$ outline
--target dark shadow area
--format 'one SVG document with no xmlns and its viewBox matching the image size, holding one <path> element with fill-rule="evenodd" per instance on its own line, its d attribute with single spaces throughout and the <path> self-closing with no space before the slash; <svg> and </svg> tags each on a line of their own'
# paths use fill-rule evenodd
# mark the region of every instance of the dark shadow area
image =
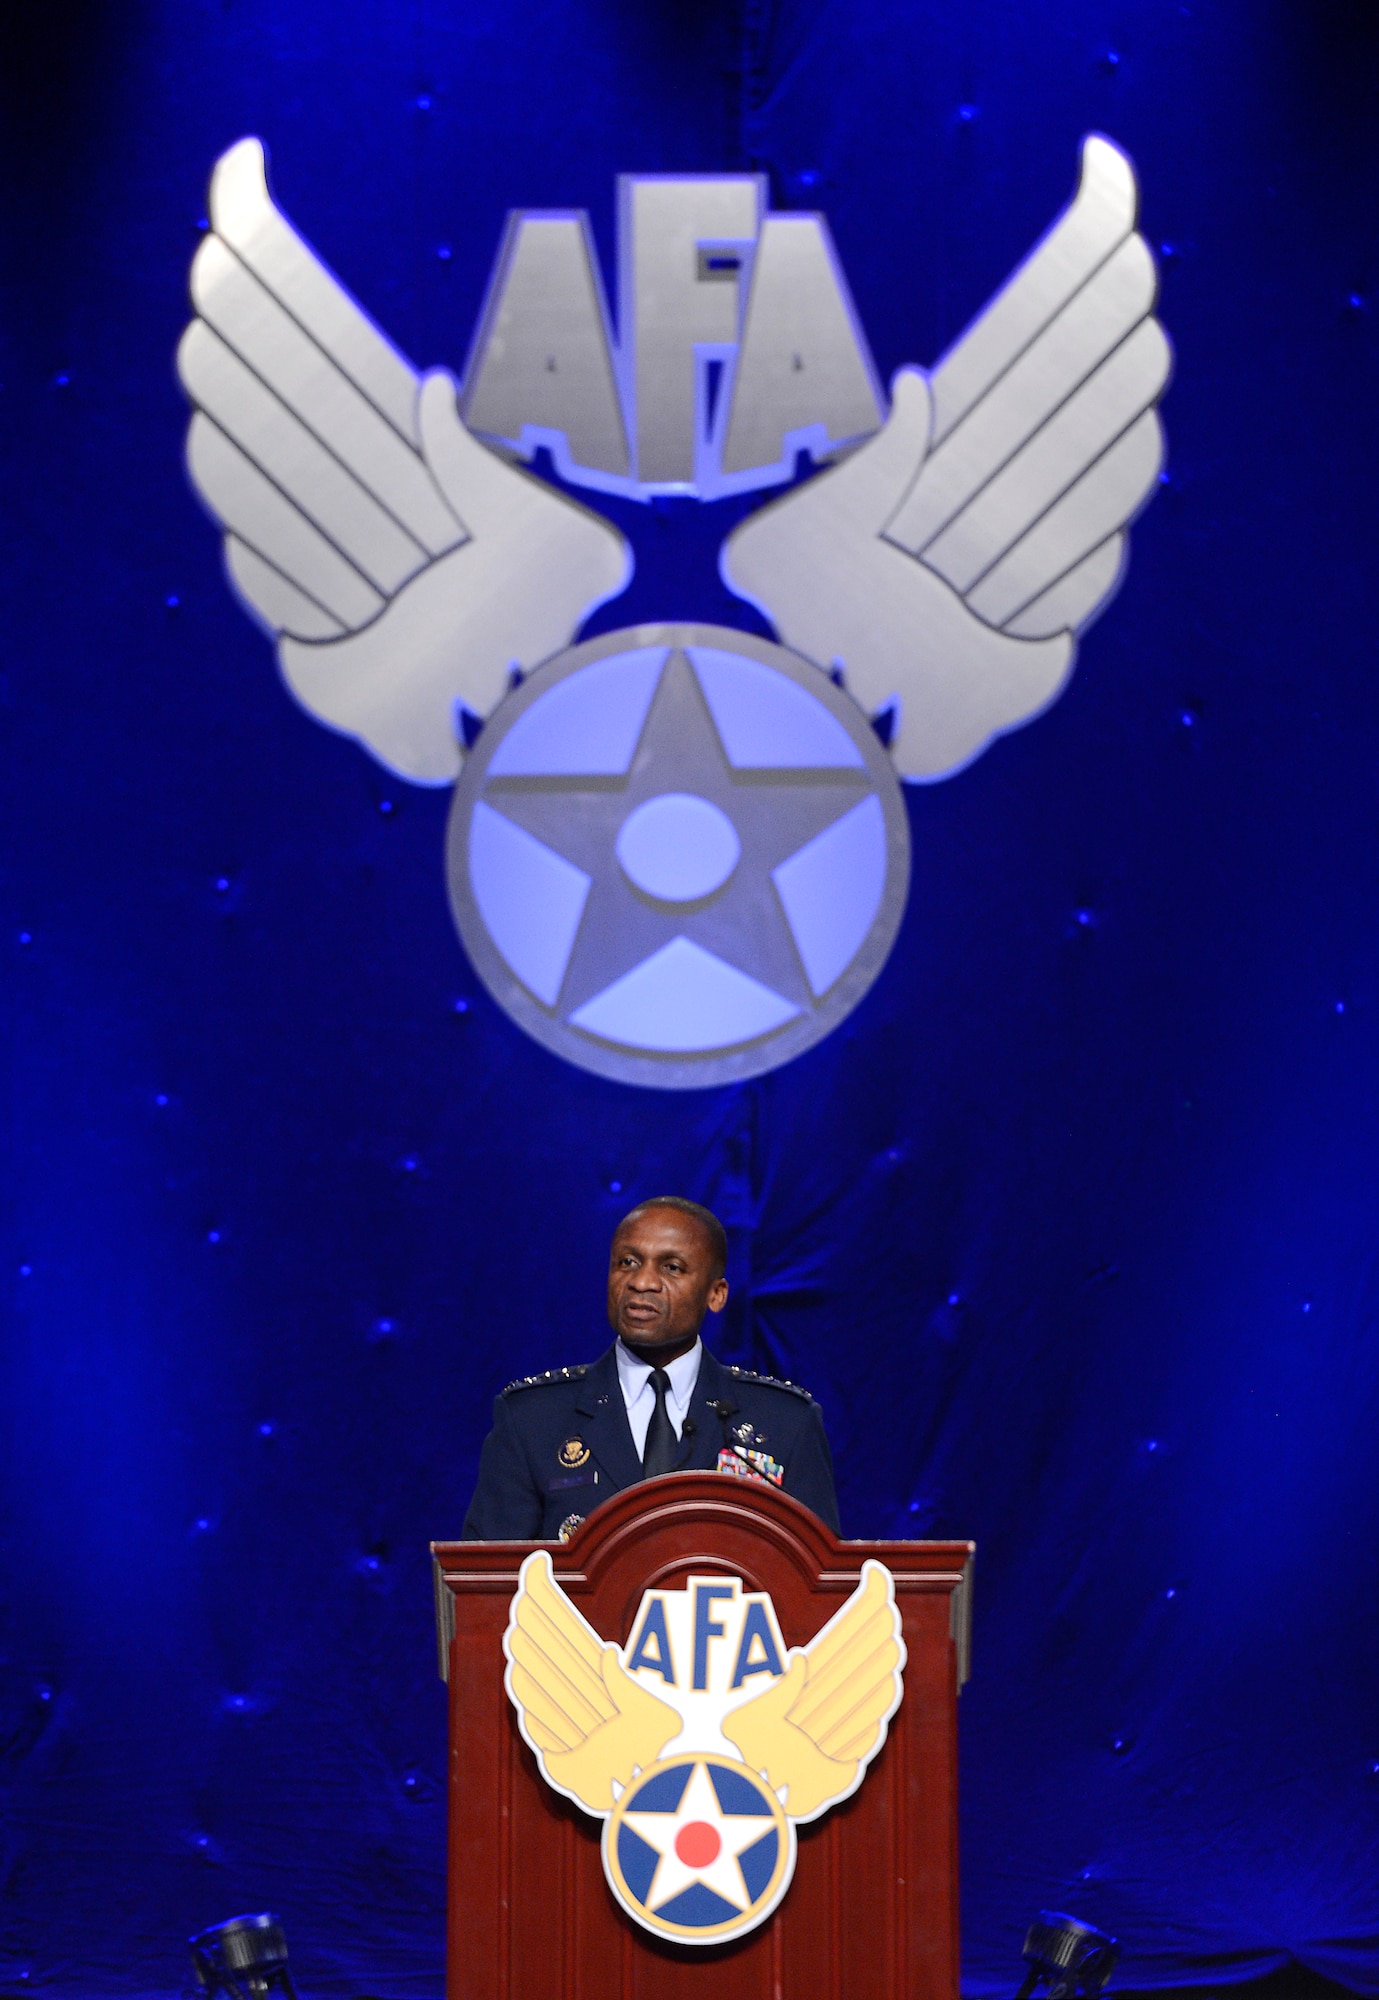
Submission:
<svg viewBox="0 0 1379 2000">
<path fill-rule="evenodd" d="M 111 92 L 112 68 L 122 48 L 139 39 L 144 10 L 137 0 L 121 6 L 110 0 L 11 0 L 0 12 L 0 151 L 8 176 L 31 182 L 55 173 L 69 179 L 81 170 L 101 121 L 101 108 Z"/>
<path fill-rule="evenodd" d="M 1172 1989 L 1172 2000 L 1348 2000 L 1359 1990 L 1335 1982 L 1293 1963 L 1261 1978 L 1238 1983 L 1216 1982 Z M 1122 1987 L 1113 1979 L 1105 2000 L 1147 2000 L 1148 1989 Z M 1157 2000 L 1163 2000 L 1163 1989 L 1158 1989 Z"/>
<path fill-rule="evenodd" d="M 1353 132 L 1358 138 L 1372 133 L 1379 82 L 1379 7 L 1374 0 L 1278 0 L 1268 27 L 1286 84 L 1290 116 L 1309 120 L 1314 138 L 1323 149 Z"/>
</svg>

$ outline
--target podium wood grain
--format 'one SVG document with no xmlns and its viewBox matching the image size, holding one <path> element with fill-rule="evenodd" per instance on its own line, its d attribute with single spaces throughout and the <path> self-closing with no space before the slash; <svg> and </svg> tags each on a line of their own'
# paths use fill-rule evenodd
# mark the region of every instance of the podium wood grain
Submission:
<svg viewBox="0 0 1379 2000">
<path fill-rule="evenodd" d="M 972 1552 L 970 1543 L 838 1541 L 809 1511 L 775 1489 L 689 1472 L 629 1489 L 606 1504 L 567 1544 L 436 1543 L 438 1590 L 453 1599 L 454 1634 L 449 1653 L 448 2000 L 708 2000 L 729 1982 L 735 2000 L 958 2000 L 957 1661 L 949 1608 Z M 621 1912 L 604 1880 L 599 1849 L 602 1825 L 545 1785 L 503 1687 L 502 1639 L 521 1563 L 534 1545 L 550 1548 L 557 1581 L 600 1635 L 625 1645 L 644 1589 L 682 1587 L 690 1574 L 739 1574 L 749 1590 L 770 1592 L 787 1644 L 806 1644 L 855 1589 L 863 1560 L 873 1556 L 893 1572 L 907 1651 L 903 1699 L 882 1749 L 854 1797 L 798 1831 L 798 1861 L 792 1886 L 774 1916 L 749 1936 L 719 1947 L 690 1948 L 659 1941 Z"/>
</svg>

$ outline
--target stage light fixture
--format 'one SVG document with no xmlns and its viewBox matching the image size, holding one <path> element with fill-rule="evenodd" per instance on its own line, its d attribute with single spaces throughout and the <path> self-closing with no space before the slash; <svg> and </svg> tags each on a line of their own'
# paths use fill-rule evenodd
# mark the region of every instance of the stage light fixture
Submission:
<svg viewBox="0 0 1379 2000">
<path fill-rule="evenodd" d="M 213 2000 L 220 1994 L 231 2000 L 266 2000 L 271 1993 L 297 2000 L 287 1965 L 287 1947 L 281 1923 L 274 1915 L 264 1914 L 234 1917 L 200 1932 L 188 1941 L 198 1988 L 197 2000 Z"/>
<path fill-rule="evenodd" d="M 1028 1931 L 1022 1951 L 1030 1966 L 1016 2000 L 1027 2000 L 1042 1979 L 1050 1982 L 1044 2000 L 1074 2000 L 1074 1996 L 1085 1996 L 1085 2000 L 1096 2000 L 1107 1984 L 1119 1957 L 1118 1941 L 1075 1918 L 1060 1913 L 1041 1912 Z"/>
</svg>

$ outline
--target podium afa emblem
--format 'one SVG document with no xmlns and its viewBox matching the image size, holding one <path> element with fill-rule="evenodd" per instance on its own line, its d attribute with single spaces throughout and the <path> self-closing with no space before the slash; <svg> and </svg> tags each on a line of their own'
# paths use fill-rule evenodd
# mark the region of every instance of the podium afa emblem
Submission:
<svg viewBox="0 0 1379 2000">
<path fill-rule="evenodd" d="M 905 1651 L 890 1572 L 868 1559 L 855 1592 L 806 1648 L 786 1649 L 769 1595 L 747 1592 L 739 1578 L 691 1576 L 685 1589 L 645 1591 L 626 1648 L 601 1639 L 557 1584 L 547 1551 L 525 1558 L 505 1637 L 506 1688 L 545 1782 L 601 1821 L 604 1876 L 623 1910 L 648 1932 L 682 1944 L 710 1946 L 747 1934 L 770 1916 L 790 1887 L 796 1860 L 796 1825 L 816 1819 L 860 1786 L 901 1700 Z"/>
<path fill-rule="evenodd" d="M 406 781 L 456 788 L 448 845 L 449 900 L 464 945 L 491 994 L 517 1024 L 567 1061 L 628 1083 L 691 1088 L 759 1075 L 798 1055 L 848 1016 L 884 965 L 904 911 L 911 857 L 901 783 L 942 781 L 1057 699 L 1073 670 L 1078 642 L 1124 576 L 1130 523 L 1155 488 L 1163 456 L 1157 407 L 1171 368 L 1131 162 L 1109 139 L 1090 136 L 1075 198 L 1024 263 L 932 370 L 900 368 L 886 402 L 824 217 L 769 211 L 763 176 L 627 175 L 619 180 L 616 335 L 585 214 L 547 211 L 511 215 L 463 377 L 412 368 L 292 227 L 269 195 L 262 143 L 246 137 L 217 161 L 177 368 L 194 409 L 186 449 L 191 481 L 221 528 L 231 586 L 275 643 L 282 674 L 299 703 Z M 634 554 L 623 532 L 564 488 L 646 502 L 789 489 L 735 526 L 718 553 L 722 581 L 766 617 L 780 644 L 722 628 L 650 625 L 575 644 L 588 615 L 628 586 Z"/>
</svg>

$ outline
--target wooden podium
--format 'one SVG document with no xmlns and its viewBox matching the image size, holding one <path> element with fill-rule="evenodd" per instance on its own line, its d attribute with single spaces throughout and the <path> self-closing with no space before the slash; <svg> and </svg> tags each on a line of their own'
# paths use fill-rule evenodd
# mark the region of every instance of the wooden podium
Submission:
<svg viewBox="0 0 1379 2000">
<path fill-rule="evenodd" d="M 433 1543 L 442 1674 L 449 1680 L 448 2000 L 707 2000 L 729 1989 L 736 2000 L 958 2000 L 957 1695 L 968 1661 L 972 1543 L 840 1541 L 802 1506 L 774 1488 L 691 1471 L 632 1487 L 605 1504 L 566 1544 Z M 799 1826 L 796 1877 L 775 1913 L 746 1938 L 707 1949 L 662 1942 L 625 1916 L 607 1886 L 600 1861 L 600 1824 L 544 1783 L 505 1690 L 502 1640 L 522 1561 L 536 1545 L 550 1550 L 556 1580 L 600 1636 L 626 1646 L 644 1589 L 682 1589 L 690 1573 L 740 1575 L 748 1589 L 770 1593 L 786 1645 L 806 1645 L 852 1593 L 868 1556 L 892 1571 L 907 1653 L 903 1700 L 860 1790 L 816 1822 Z"/>
</svg>

